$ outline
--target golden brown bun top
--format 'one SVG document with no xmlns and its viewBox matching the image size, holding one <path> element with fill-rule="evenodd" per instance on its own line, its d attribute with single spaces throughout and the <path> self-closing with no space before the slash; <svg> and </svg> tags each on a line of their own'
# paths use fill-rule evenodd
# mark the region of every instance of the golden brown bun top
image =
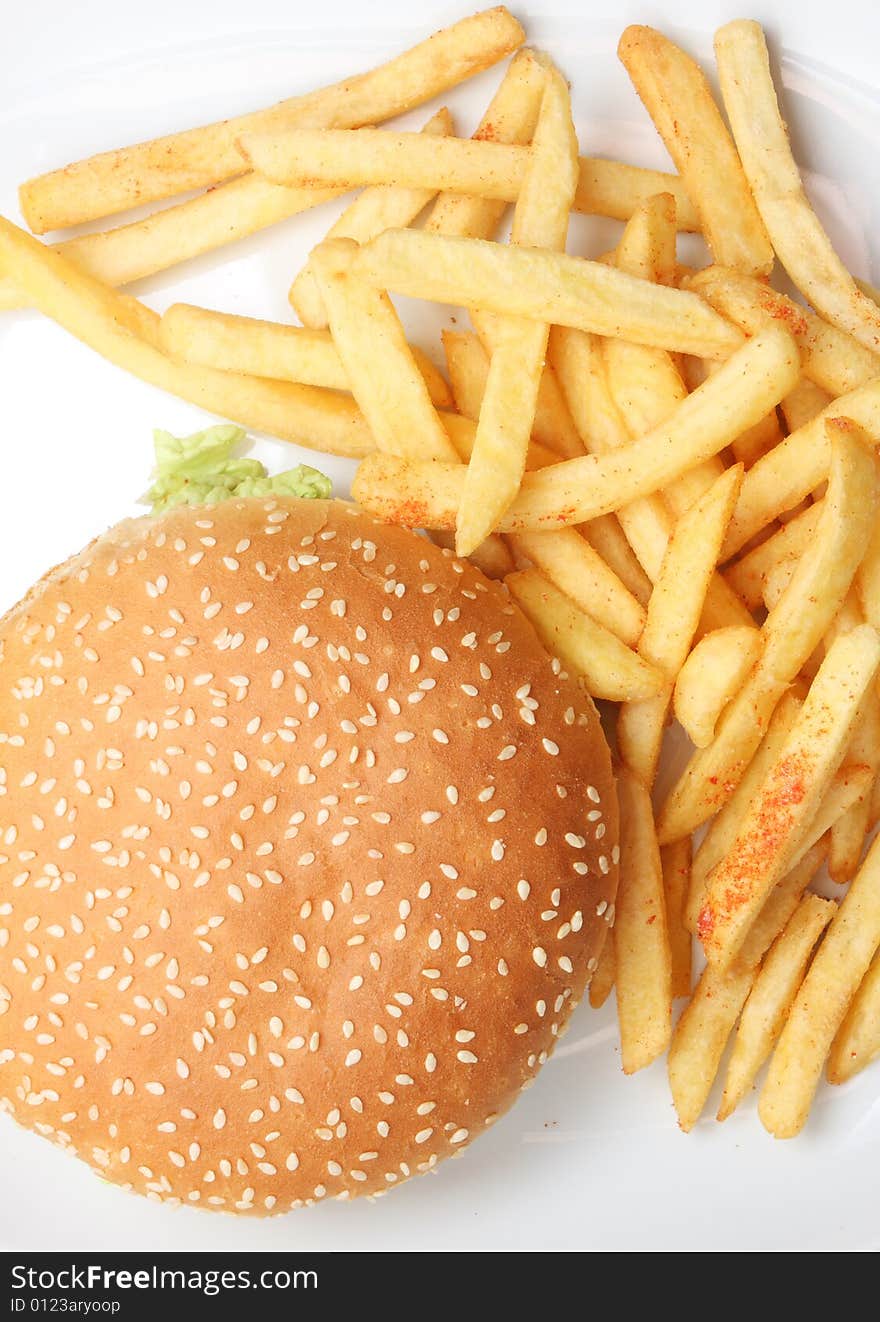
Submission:
<svg viewBox="0 0 880 1322">
<path fill-rule="evenodd" d="M 0 624 L 0 1099 L 21 1123 L 72 1149 L 109 1179 L 164 1200 L 266 1214 L 319 1198 L 379 1192 L 457 1151 L 505 1109 L 537 1072 L 583 990 L 613 912 L 618 818 L 609 755 L 591 702 L 548 657 L 503 590 L 427 542 L 337 502 L 247 500 L 122 524 L 48 577 Z"/>
</svg>

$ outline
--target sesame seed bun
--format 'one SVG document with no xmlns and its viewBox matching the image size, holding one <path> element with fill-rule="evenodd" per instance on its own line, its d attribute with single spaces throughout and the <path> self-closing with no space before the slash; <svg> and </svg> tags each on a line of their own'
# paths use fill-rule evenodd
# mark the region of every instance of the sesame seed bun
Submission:
<svg viewBox="0 0 880 1322">
<path fill-rule="evenodd" d="M 377 1194 L 463 1150 L 532 1082 L 585 989 L 613 915 L 617 854 L 617 810 L 609 754 L 591 701 L 546 653 L 504 590 L 432 544 L 339 502 L 254 499 L 127 522 L 46 577 L 0 626 L 0 1102 L 19 1122 L 83 1158 L 105 1178 L 162 1201 L 266 1215 L 329 1197 Z"/>
</svg>

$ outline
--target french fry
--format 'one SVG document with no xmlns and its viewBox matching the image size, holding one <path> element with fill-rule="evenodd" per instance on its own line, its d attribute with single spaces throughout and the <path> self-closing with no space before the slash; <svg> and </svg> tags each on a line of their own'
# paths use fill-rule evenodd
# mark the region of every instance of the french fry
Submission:
<svg viewBox="0 0 880 1322">
<path fill-rule="evenodd" d="M 472 420 L 457 413 L 441 410 L 439 416 L 444 428 L 456 451 L 459 459 L 466 463 L 472 454 L 476 433 L 476 425 Z M 526 468 L 531 471 L 555 465 L 560 461 L 557 453 L 533 441 L 529 445 L 526 457 Z"/>
<path fill-rule="evenodd" d="M 660 852 L 671 962 L 672 999 L 690 996 L 691 989 L 692 947 L 692 936 L 683 923 L 685 901 L 689 890 L 692 855 L 692 843 L 690 837 L 664 847 Z"/>
<path fill-rule="evenodd" d="M 754 202 L 739 157 L 700 67 L 682 50 L 651 27 L 631 26 L 623 33 L 617 51 L 670 154 L 698 211 L 702 230 L 716 261 L 753 274 L 769 274 L 774 258 L 768 235 Z"/>
<path fill-rule="evenodd" d="M 730 515 L 734 507 L 743 470 L 738 466 L 723 472 L 707 493 L 677 520 L 648 607 L 645 626 L 639 641 L 639 654 L 664 674 L 666 682 L 660 693 L 651 699 L 623 705 L 618 715 L 617 734 L 619 757 L 650 788 L 653 784 L 675 680 L 687 656 L 702 613 L 704 601 Z"/>
<path fill-rule="evenodd" d="M 446 236 L 415 230 L 387 230 L 362 248 L 355 265 L 357 274 L 377 287 L 430 301 L 461 304 L 491 312 L 577 328 L 707 357 L 725 359 L 742 344 L 741 333 L 694 294 L 638 280 L 607 266 L 562 253 Z"/>
<path fill-rule="evenodd" d="M 473 135 L 476 140 L 523 146 L 530 144 L 538 117 L 545 81 L 544 64 L 526 47 L 515 56 Z M 450 236 L 492 239 L 507 208 L 507 203 L 459 193 L 440 193 L 423 224 L 427 232 Z"/>
<path fill-rule="evenodd" d="M 782 440 L 782 434 L 776 410 L 772 409 L 752 427 L 747 429 L 731 443 L 731 449 L 735 460 L 744 464 L 747 469 Z M 680 361 L 682 376 L 689 391 L 698 388 L 717 367 L 716 363 L 690 356 L 681 356 Z M 682 280 L 679 287 L 690 288 L 689 280 Z"/>
<path fill-rule="evenodd" d="M 697 931 L 709 961 L 726 968 L 736 955 L 767 894 L 788 869 L 847 750 L 864 697 L 880 666 L 880 637 L 870 626 L 863 625 L 833 640 L 778 759 L 763 782 L 751 807 L 747 810 L 730 851 L 708 876 Z"/>
<path fill-rule="evenodd" d="M 645 623 L 645 610 L 583 536 L 574 529 L 565 529 L 558 532 L 517 533 L 510 538 L 513 549 L 536 567 L 583 611 L 606 626 L 629 647 L 636 647 Z"/>
<path fill-rule="evenodd" d="M 651 591 L 651 581 L 643 570 L 615 515 L 606 515 L 591 521 L 578 530 L 613 571 L 643 608 L 647 605 Z"/>
<path fill-rule="evenodd" d="M 759 1098 L 759 1116 L 766 1129 L 777 1138 L 795 1137 L 805 1123 L 826 1058 L 880 943 L 880 840 L 876 840 L 850 886 L 797 995 L 770 1062 L 768 1074 Z"/>
<path fill-rule="evenodd" d="M 680 1126 L 686 1133 L 696 1124 L 711 1091 L 725 1048 L 753 983 L 756 971 L 766 951 L 789 921 L 810 881 L 821 866 L 825 855 L 824 845 L 820 843 L 813 847 L 772 892 L 755 922 L 734 965 L 726 972 L 707 964 L 690 1001 L 677 1022 L 668 1054 L 668 1075 Z"/>
<path fill-rule="evenodd" d="M 449 138 L 428 142 L 418 133 L 373 128 L 347 129 L 303 129 L 266 133 L 245 133 L 238 142 L 250 168 L 271 182 L 289 187 L 331 187 L 348 189 L 396 184 L 435 192 L 450 191 L 507 203 L 516 201 L 523 186 L 530 158 L 530 148 L 475 139 Z"/>
<path fill-rule="evenodd" d="M 866 280 L 858 277 L 854 277 L 855 284 L 872 302 L 880 306 L 880 289 L 879 289 Z"/>
<path fill-rule="evenodd" d="M 500 531 L 547 530 L 584 522 L 615 510 L 670 483 L 689 468 L 718 452 L 736 435 L 764 414 L 792 384 L 798 371 L 797 354 L 792 339 L 782 327 L 770 327 L 741 347 L 706 384 L 687 397 L 669 421 L 623 450 L 569 460 L 525 476 L 519 494 L 500 521 Z M 463 485 L 460 470 L 442 464 L 420 465 L 374 453 L 360 466 L 352 489 L 356 500 L 386 521 L 416 527 L 453 528 Z"/>
<path fill-rule="evenodd" d="M 300 129 L 281 132 L 243 134 L 239 145 L 252 169 L 269 182 L 289 188 L 321 187 L 347 190 L 359 187 L 402 186 L 432 192 L 447 192 L 504 204 L 518 201 L 530 161 L 526 146 L 474 136 L 471 140 L 452 138 L 430 145 L 419 140 L 419 134 L 378 129 Z M 583 214 L 598 214 L 625 221 L 650 196 L 665 191 L 684 209 L 676 228 L 698 230 L 701 224 L 678 177 L 599 158 L 578 158 L 573 209 Z"/>
<path fill-rule="evenodd" d="M 369 452 L 375 444 L 361 413 L 347 397 L 312 387 L 237 375 L 177 362 L 160 352 L 151 341 L 139 338 L 129 330 L 133 300 L 106 287 L 4 219 L 0 218 L 0 267 L 15 274 L 15 278 L 35 306 L 97 352 L 146 381 L 217 414 L 251 428 L 324 452 L 359 457 Z M 139 304 L 143 315 L 150 311 Z M 158 335 L 158 317 L 154 317 Z"/>
<path fill-rule="evenodd" d="M 522 44 L 525 35 L 520 25 L 502 6 L 467 17 L 371 71 L 256 112 L 91 157 L 28 181 L 20 190 L 22 213 L 35 234 L 64 228 L 198 188 L 209 187 L 242 172 L 242 159 L 236 143 L 243 133 L 259 130 L 286 129 L 297 125 L 353 127 L 385 120 L 426 102 L 500 60 Z"/>
<path fill-rule="evenodd" d="M 565 327 L 553 326 L 551 330 L 548 347 L 549 357 L 576 425 L 589 453 L 599 455 L 629 446 L 632 438 L 609 389 L 601 340 L 595 336 Z M 623 506 L 616 513 L 621 527 L 648 578 L 653 582 L 658 576 L 673 525 L 671 512 L 661 495 L 654 493 Z M 717 573 L 710 582 L 700 626 L 700 632 L 731 624 L 752 625 L 749 613 Z"/>
<path fill-rule="evenodd" d="M 757 609 L 763 600 L 766 577 L 774 565 L 784 560 L 797 560 L 812 543 L 815 537 L 822 511 L 822 503 L 818 502 L 809 506 L 736 562 L 726 567 L 725 576 L 728 582 L 751 610 Z"/>
<path fill-rule="evenodd" d="M 621 820 L 620 837 L 620 875 L 613 932 L 615 952 L 615 981 L 621 1045 L 621 1064 L 627 1075 L 647 1066 L 665 1050 L 671 1037 L 672 975 L 661 862 L 653 826 L 653 817 L 649 793 L 638 777 L 625 768 L 620 768 L 617 781 Z"/>
<path fill-rule="evenodd" d="M 584 454 L 585 448 L 570 413 L 552 366 L 546 360 L 539 381 L 532 431 L 533 438 L 565 458 L 579 457 Z M 487 357 L 487 380 L 488 376 L 488 362 L 502 339 L 502 329 L 508 320 L 471 308 L 470 314 Z"/>
<path fill-rule="evenodd" d="M 799 988 L 815 946 L 837 909 L 836 902 L 809 893 L 802 898 L 797 909 L 774 943 L 756 977 L 743 1010 L 725 1080 L 724 1090 L 717 1117 L 720 1122 L 729 1117 L 745 1096 L 779 1036 Z"/>
<path fill-rule="evenodd" d="M 365 285 L 351 274 L 351 259 L 358 246 L 350 239 L 328 239 L 312 252 L 311 262 L 328 318 L 334 345 L 338 351 L 353 394 L 365 417 L 379 449 L 392 454 L 417 456 L 457 462 L 458 454 L 432 404 L 428 389 L 408 346 L 402 324 L 388 295 Z"/>
<path fill-rule="evenodd" d="M 872 529 L 867 549 L 857 572 L 856 585 L 858 600 L 866 620 L 876 627 L 880 627 L 880 521 Z"/>
<path fill-rule="evenodd" d="M 346 238 L 362 244 L 388 228 L 400 228 L 409 225 L 436 197 L 434 190 L 414 189 L 390 185 L 364 189 L 329 229 L 326 239 Z M 303 326 L 321 329 L 327 328 L 327 317 L 311 264 L 308 260 L 291 285 L 288 297 Z M 454 132 L 450 112 L 444 107 L 428 120 L 420 132 L 427 137 L 449 136 Z"/>
<path fill-rule="evenodd" d="M 734 459 L 748 469 L 758 460 L 780 443 L 783 437 L 776 410 L 772 410 L 756 424 L 744 432 L 732 442 L 731 449 Z"/>
<path fill-rule="evenodd" d="M 831 477 L 814 543 L 800 558 L 790 584 L 761 627 L 762 655 L 737 697 L 725 709 L 712 744 L 696 752 L 666 800 L 658 818 L 658 836 L 663 844 L 694 830 L 724 803 L 735 787 L 756 750 L 779 698 L 813 653 L 829 627 L 845 597 L 866 548 L 873 524 L 878 488 L 876 459 L 865 443 L 863 433 L 847 424 L 833 430 Z"/>
<path fill-rule="evenodd" d="M 832 401 L 829 394 L 810 380 L 802 378 L 791 392 L 779 403 L 789 434 L 796 432 L 810 423 L 824 413 Z"/>
<path fill-rule="evenodd" d="M 880 1055 L 880 954 L 874 959 L 851 1003 L 844 1020 L 835 1038 L 829 1055 L 827 1074 L 829 1081 L 835 1085 L 845 1082 L 863 1069 Z"/>
<path fill-rule="evenodd" d="M 496 335 L 473 448 L 456 517 L 456 546 L 460 554 L 467 554 L 489 534 L 514 499 L 525 473 L 526 453 L 534 422 L 550 327 L 539 321 L 505 318 Z M 511 244 L 564 250 L 576 182 L 577 145 L 567 84 L 557 70 L 548 63 L 540 112 L 514 215 Z"/>
<path fill-rule="evenodd" d="M 705 298 L 718 312 L 732 320 L 747 334 L 754 334 L 772 319 L 783 321 L 797 341 L 801 354 L 803 372 L 812 382 L 836 397 L 866 384 L 880 373 L 880 358 L 850 335 L 827 322 L 817 314 L 761 281 L 734 270 L 713 266 L 697 272 L 685 280 L 685 287 Z"/>
<path fill-rule="evenodd" d="M 778 256 L 794 284 L 819 313 L 874 352 L 880 350 L 880 310 L 857 286 L 841 261 L 806 196 L 777 101 L 763 31 L 757 22 L 736 20 L 716 32 L 715 49 L 722 94 L 736 144 L 759 211 Z"/>
<path fill-rule="evenodd" d="M 616 963 L 613 930 L 607 934 L 597 966 L 590 980 L 588 994 L 591 1007 L 595 1009 L 601 1008 L 605 1003 L 613 988 L 616 974 Z"/>
<path fill-rule="evenodd" d="M 675 716 L 697 748 L 707 747 L 712 741 L 719 716 L 727 704 L 739 691 L 760 655 L 761 643 L 759 631 L 748 627 L 731 626 L 708 633 L 694 646 L 681 667 L 675 682 L 673 706 Z"/>
<path fill-rule="evenodd" d="M 541 641 L 586 688 L 593 697 L 621 701 L 631 700 L 637 696 L 648 697 L 658 692 L 663 683 L 662 674 L 623 644 L 614 634 L 582 611 L 561 591 L 534 568 L 509 575 L 506 582 L 512 596 L 532 624 Z"/>
<path fill-rule="evenodd" d="M 610 392 L 632 436 L 640 436 L 666 421 L 686 397 L 688 391 L 671 355 L 663 350 L 612 337 L 603 342 L 603 353 Z M 674 280 L 675 262 L 674 200 L 668 195 L 659 195 L 644 204 L 629 221 L 616 251 L 614 262 L 618 269 L 638 278 L 671 284 Z M 721 459 L 714 456 L 680 476 L 664 493 L 675 515 L 681 514 L 703 495 L 724 470 Z"/>
<path fill-rule="evenodd" d="M 722 554 L 724 561 L 734 555 L 779 514 L 796 506 L 828 477 L 831 454 L 831 447 L 825 424 L 830 417 L 847 417 L 876 437 L 880 435 L 880 375 L 874 381 L 834 401 L 814 420 L 793 433 L 759 461 L 746 473 L 739 499 Z"/>
<path fill-rule="evenodd" d="M 516 570 L 514 560 L 503 538 L 492 534 L 467 558 L 489 578 L 502 580 Z M 437 531 L 431 534 L 431 539 L 436 544 L 454 553 L 454 535 L 448 532 Z"/>
<path fill-rule="evenodd" d="M 351 390 L 349 379 L 336 348 L 328 332 L 249 318 L 178 303 L 170 306 L 160 318 L 160 345 L 170 355 L 198 365 L 274 379 L 292 381 L 344 391 Z M 434 404 L 445 408 L 452 405 L 451 392 L 442 375 L 423 351 L 411 345 L 410 349 Z"/>
<path fill-rule="evenodd" d="M 545 65 L 528 49 L 517 54 L 473 136 L 480 141 L 525 143 L 530 141 L 535 127 L 545 80 Z M 466 195 L 444 193 L 439 197 L 425 223 L 426 232 L 461 237 L 489 239 L 493 236 L 506 204 Z M 582 454 L 583 446 L 551 369 L 547 365 L 541 377 L 532 432 L 534 441 L 548 446 L 567 458 Z M 477 362 L 477 348 L 471 339 L 451 340 L 450 347 L 456 346 L 461 360 L 461 367 L 469 376 L 469 408 L 463 411 L 477 419 L 488 374 L 488 355 L 494 347 L 491 323 L 498 320 L 471 308 L 471 315 L 485 343 L 484 363 Z M 482 389 L 476 389 L 481 376 L 483 380 Z"/>
<path fill-rule="evenodd" d="M 229 244 L 341 196 L 343 190 L 287 189 L 273 185 L 251 173 L 232 180 L 209 191 L 125 225 L 72 238 L 54 246 L 56 251 L 80 268 L 113 287 L 122 287 Z M 28 307 L 28 299 L 11 277 L 0 275 L 0 310 Z"/>
<path fill-rule="evenodd" d="M 701 221 L 682 180 L 678 175 L 633 166 L 615 161 L 581 156 L 579 164 L 579 177 L 573 210 L 583 214 L 604 216 L 626 222 L 643 203 L 651 197 L 661 193 L 669 194 L 674 198 L 676 227 L 682 232 L 700 232 Z"/>
<path fill-rule="evenodd" d="M 484 394 L 489 362 L 488 356 L 475 332 L 443 330 L 441 336 L 449 379 L 456 408 L 463 415 L 476 421 Z"/>
</svg>

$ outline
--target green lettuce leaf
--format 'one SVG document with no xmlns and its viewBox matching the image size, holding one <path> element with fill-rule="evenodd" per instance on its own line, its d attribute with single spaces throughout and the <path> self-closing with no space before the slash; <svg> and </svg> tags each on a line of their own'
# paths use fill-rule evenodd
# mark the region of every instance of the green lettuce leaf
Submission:
<svg viewBox="0 0 880 1322">
<path fill-rule="evenodd" d="M 229 498 L 276 495 L 306 498 L 327 499 L 331 492 L 331 481 L 316 469 L 306 465 L 300 465 L 271 477 L 262 463 L 253 458 L 235 457 L 233 452 L 245 442 L 246 434 L 242 428 L 229 424 L 219 424 L 180 439 L 163 430 L 154 431 L 155 466 L 152 483 L 145 497 L 155 516 L 178 505 L 214 504 Z"/>
</svg>

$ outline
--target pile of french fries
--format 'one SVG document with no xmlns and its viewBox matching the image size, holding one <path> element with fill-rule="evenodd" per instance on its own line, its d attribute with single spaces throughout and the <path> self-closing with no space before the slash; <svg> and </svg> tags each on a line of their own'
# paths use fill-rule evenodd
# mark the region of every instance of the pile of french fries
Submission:
<svg viewBox="0 0 880 1322">
<path fill-rule="evenodd" d="M 847 273 L 807 198 L 789 146 L 760 26 L 735 20 L 715 35 L 721 106 L 693 58 L 650 27 L 628 27 L 617 50 L 679 173 L 673 175 L 580 155 L 566 79 L 546 56 L 524 47 L 522 27 L 502 7 L 470 16 L 372 72 L 248 115 L 90 158 L 23 184 L 21 206 L 32 232 L 42 235 L 196 189 L 205 191 L 138 221 L 50 245 L 0 221 L 0 307 L 35 306 L 117 364 L 205 409 L 273 436 L 360 461 L 352 494 L 380 518 L 420 529 L 504 582 L 547 646 L 595 698 L 614 703 L 621 812 L 620 888 L 613 931 L 589 992 L 596 1007 L 615 989 L 624 1071 L 640 1070 L 668 1050 L 669 1080 L 682 1129 L 698 1121 L 731 1042 L 718 1119 L 733 1113 L 769 1060 L 758 1111 L 770 1133 L 787 1138 L 802 1129 L 823 1070 L 840 1084 L 880 1054 L 880 844 L 865 848 L 880 814 L 880 309 L 874 291 Z M 289 300 L 301 324 L 275 324 L 177 303 L 160 315 L 118 288 L 358 188 L 359 192 L 293 280 Z M 416 133 L 375 127 L 513 55 L 474 136 L 463 140 L 442 108 Z M 407 337 L 390 293 L 466 308 L 473 327 L 443 333 L 446 374 Z M 626 222 L 615 250 L 586 257 L 565 252 L 571 212 L 600 214 Z M 672 791 L 655 801 L 655 778 L 673 713 L 695 748 Z M 695 270 L 677 260 L 678 231 L 702 234 L 711 264 Z M 770 285 L 777 259 L 805 302 L 793 300 Z M 840 893 L 826 899 L 813 888 L 825 865 Z M 707 959 L 693 986 L 694 936 Z M 512 205 L 509 242 L 497 234 Z M 688 999 L 673 1028 L 673 1000 Z"/>
</svg>

